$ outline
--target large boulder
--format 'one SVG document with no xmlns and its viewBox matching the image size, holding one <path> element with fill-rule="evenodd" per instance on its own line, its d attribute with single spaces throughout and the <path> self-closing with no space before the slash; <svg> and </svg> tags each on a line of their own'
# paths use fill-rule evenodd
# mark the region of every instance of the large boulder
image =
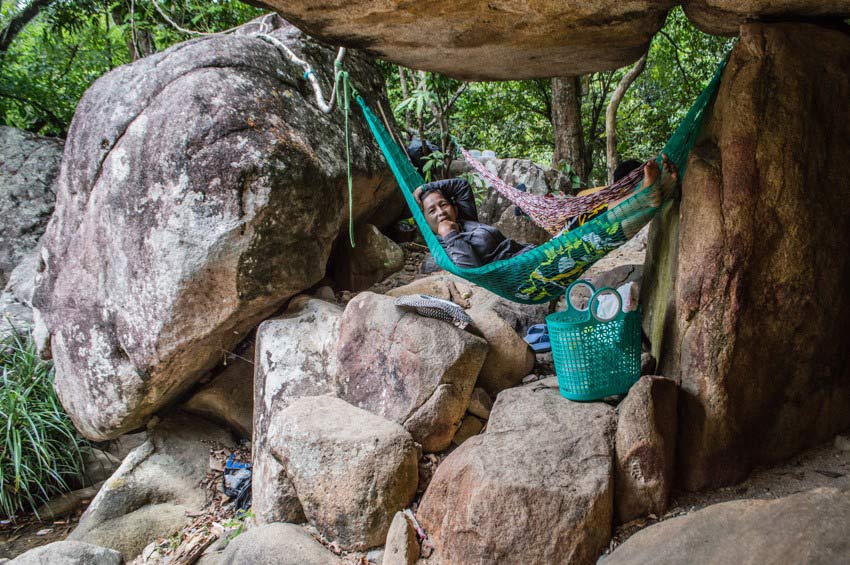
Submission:
<svg viewBox="0 0 850 565">
<path fill-rule="evenodd" d="M 61 140 L 39 136 L 7 126 L 0 126 L 0 216 L 3 220 L 0 230 L 0 288 L 5 286 L 12 271 L 26 255 L 35 250 L 38 241 L 44 232 L 53 211 L 56 198 L 56 183 L 64 145 Z"/>
<path fill-rule="evenodd" d="M 504 391 L 499 395 L 484 434 L 471 438 L 448 456 L 438 468 L 420 504 L 417 517 L 433 542 L 440 558 L 447 563 L 593 563 L 609 542 L 613 511 L 613 437 L 615 421 L 613 409 L 603 403 L 574 403 L 561 397 L 556 388 L 535 384 Z"/>
<path fill-rule="evenodd" d="M 11 560 L 8 565 L 49 565 L 55 563 L 60 563 L 64 565 L 120 565 L 123 561 L 121 554 L 113 550 L 86 543 L 65 540 L 54 542 L 28 551 Z"/>
<path fill-rule="evenodd" d="M 504 236 L 519 242 L 527 243 L 531 243 L 538 246 L 548 242 L 553 236 L 543 228 L 534 223 L 529 217 L 521 213 L 517 213 L 516 207 L 511 206 L 503 211 L 497 222 L 494 225 Z"/>
<path fill-rule="evenodd" d="M 845 288 L 850 276 L 850 209 L 844 200 L 850 185 L 844 166 L 850 159 L 847 125 L 850 121 L 850 104 L 835 104 L 850 91 L 850 35 L 837 29 L 806 24 L 742 25 L 740 40 L 731 54 L 714 107 L 690 157 L 680 205 L 658 219 L 649 247 L 643 291 L 644 325 L 662 374 L 681 381 L 677 454 L 680 481 L 688 490 L 724 485 L 742 480 L 754 466 L 780 460 L 850 427 L 850 372 L 846 336 L 850 334 L 850 297 Z"/>
<path fill-rule="evenodd" d="M 480 378 L 491 383 L 485 387 L 494 394 L 503 389 L 519 382 L 532 368 L 534 360 L 533 354 L 521 337 L 531 325 L 542 323 L 548 313 L 549 304 L 525 305 L 504 299 L 483 288 L 451 274 L 436 274 L 391 290 L 387 294 L 394 297 L 418 294 L 426 294 L 453 301 L 466 309 L 491 347 Z"/>
<path fill-rule="evenodd" d="M 35 293 L 36 323 L 51 336 L 58 395 L 79 430 L 90 439 L 109 439 L 137 427 L 199 379 L 255 326 L 297 293 L 322 279 L 331 247 L 347 217 L 344 117 L 341 112 L 321 113 L 300 69 L 272 44 L 244 32 L 192 40 L 114 70 L 97 80 L 82 98 L 70 128 L 58 184 L 57 210 L 45 234 L 42 271 Z M 387 219 L 389 199 L 397 197 L 378 148 L 359 113 L 351 113 L 353 214 L 361 222 L 377 210 Z M 273 36 L 310 61 L 322 76 L 331 71 L 336 50 L 311 40 L 281 19 L 267 18 Z M 345 62 L 354 87 L 369 100 L 386 102 L 382 76 L 367 57 L 351 51 Z"/>
<path fill-rule="evenodd" d="M 334 352 L 339 335 L 339 323 L 343 309 L 323 301 L 302 296 L 293 300 L 285 314 L 281 317 L 265 321 L 257 330 L 255 361 L 252 500 L 254 516 L 259 523 L 284 522 L 298 522 L 304 519 L 301 505 L 285 470 L 272 454 L 269 433 L 269 427 L 275 415 L 299 397 L 339 393 L 334 380 L 335 370 Z"/>
<path fill-rule="evenodd" d="M 632 386 L 626 398 L 618 407 L 618 417 L 615 441 L 615 497 L 616 515 L 620 524 L 651 513 L 660 516 L 666 512 L 673 481 L 677 415 L 677 384 L 672 380 L 657 376 L 645 376 Z"/>
<path fill-rule="evenodd" d="M 273 454 L 284 468 L 294 487 L 307 519 L 328 539 L 349 550 L 363 550 L 383 544 L 395 513 L 407 506 L 414 496 L 418 482 L 419 447 L 401 426 L 330 396 L 299 398 L 274 416 L 267 440 Z"/>
<path fill-rule="evenodd" d="M 529 346 L 507 321 L 490 307 L 473 307 L 468 312 L 475 325 L 489 344 L 490 348 L 479 375 L 477 385 L 494 396 L 503 390 L 517 385 L 532 371 L 535 361 L 535 355 Z"/>
<path fill-rule="evenodd" d="M 608 565 L 650 563 L 661 565 L 688 563 L 732 563 L 742 565 L 756 565 L 766 563 L 799 563 L 820 564 L 847 563 L 850 558 L 850 491 L 827 488 L 821 488 L 774 500 L 740 500 L 716 504 L 696 512 L 662 522 L 640 531 L 625 542 L 601 563 Z"/>
<path fill-rule="evenodd" d="M 604 0 L 576 2 L 552 2 L 540 0 L 509 0 L 489 4 L 468 0 L 444 0 L 425 4 L 411 3 L 380 3 L 368 0 L 355 0 L 344 4 L 333 2 L 263 0 L 262 4 L 277 11 L 311 35 L 335 44 L 368 49 L 382 58 L 408 67 L 433 71 L 464 80 L 511 80 L 581 74 L 621 67 L 634 61 L 645 51 L 653 34 L 662 26 L 667 10 L 677 3 L 671 0 Z"/>
<path fill-rule="evenodd" d="M 395 306 L 393 298 L 364 291 L 348 303 L 340 322 L 340 335 L 337 349 L 339 382 L 342 389 L 341 397 L 349 403 L 401 424 L 426 451 L 439 451 L 448 447 L 469 403 L 472 392 L 488 351 L 487 343 L 482 339 L 441 320 L 423 317 Z"/>
<path fill-rule="evenodd" d="M 249 529 L 246 533 L 241 534 L 229 543 L 218 559 L 214 561 L 217 565 L 339 565 L 342 561 L 318 542 L 299 526 L 286 523 L 275 523 Z M 206 555 L 201 564 L 214 563 Z"/>
<path fill-rule="evenodd" d="M 127 561 L 133 560 L 151 542 L 179 531 L 191 521 L 188 515 L 199 513 L 205 506 L 206 494 L 201 486 L 209 467 L 209 452 L 210 448 L 233 449 L 234 444 L 229 433 L 198 418 L 178 413 L 159 422 L 149 433 L 145 442 L 131 452 L 98 492 L 68 539 L 90 543 L 119 551 Z"/>
<path fill-rule="evenodd" d="M 808 20 L 833 18 L 838 20 L 850 17 L 850 3 L 846 0 L 784 0 L 780 2 L 769 0 L 682 0 L 683 7 L 689 19 L 699 28 L 707 33 L 713 34 L 736 35 L 742 24 L 760 20 L 772 22 L 786 20 Z"/>
</svg>

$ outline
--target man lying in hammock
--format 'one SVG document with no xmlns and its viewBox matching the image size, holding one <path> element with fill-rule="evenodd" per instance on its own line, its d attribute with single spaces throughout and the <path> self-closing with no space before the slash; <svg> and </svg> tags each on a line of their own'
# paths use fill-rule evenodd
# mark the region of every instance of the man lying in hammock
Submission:
<svg viewBox="0 0 850 565">
<path fill-rule="evenodd" d="M 479 222 L 472 189 L 467 181 L 455 178 L 428 183 L 416 189 L 414 196 L 420 204 L 428 224 L 454 264 L 461 268 L 475 268 L 492 262 L 512 258 L 536 247 L 532 244 L 518 242 L 505 237 L 496 227 Z M 664 181 L 649 192 L 654 207 L 660 205 L 678 184 L 678 175 L 674 166 L 665 155 L 663 159 L 666 173 Z M 582 225 L 596 216 L 617 206 L 631 195 L 627 195 L 617 200 L 610 202 L 580 217 L 572 218 L 565 227 L 566 231 Z M 648 186 L 656 185 L 660 170 L 656 161 L 652 160 L 644 166 L 644 183 Z M 631 238 L 637 232 L 624 223 L 622 227 L 627 238 Z M 628 174 L 628 169 L 620 175 Z"/>
</svg>

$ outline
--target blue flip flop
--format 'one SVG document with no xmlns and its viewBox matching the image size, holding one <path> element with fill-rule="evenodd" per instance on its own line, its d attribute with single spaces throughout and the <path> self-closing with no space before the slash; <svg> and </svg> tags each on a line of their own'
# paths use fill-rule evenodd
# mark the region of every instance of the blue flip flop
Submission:
<svg viewBox="0 0 850 565">
<path fill-rule="evenodd" d="M 535 353 L 545 353 L 551 351 L 551 344 L 546 324 L 536 324 L 529 328 L 524 339 L 529 345 Z"/>
</svg>

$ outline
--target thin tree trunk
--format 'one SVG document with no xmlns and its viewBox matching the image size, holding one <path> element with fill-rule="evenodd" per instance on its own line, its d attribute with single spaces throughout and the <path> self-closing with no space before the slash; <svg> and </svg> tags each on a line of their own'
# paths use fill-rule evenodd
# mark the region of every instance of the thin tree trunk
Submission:
<svg viewBox="0 0 850 565">
<path fill-rule="evenodd" d="M 409 97 L 409 91 L 406 71 L 404 67 L 398 66 L 400 82 L 403 100 L 407 100 Z M 404 118 L 405 119 L 404 126 L 404 131 L 408 142 L 412 141 L 411 126 L 410 109 L 405 107 Z"/>
<path fill-rule="evenodd" d="M 579 76 L 552 78 L 552 120 L 554 140 L 553 166 L 557 168 L 561 162 L 567 162 L 584 183 L 590 175 L 586 165 L 584 140 L 581 113 L 581 88 Z"/>
<path fill-rule="evenodd" d="M 417 127 L 419 134 L 419 138 L 422 143 L 426 143 L 425 131 L 425 127 L 423 119 L 423 114 L 424 113 L 420 112 L 417 117 L 418 122 Z M 427 75 L 425 71 L 419 71 L 420 82 L 418 88 L 423 91 L 423 92 L 427 90 Z"/>
<path fill-rule="evenodd" d="M 631 70 L 623 76 L 613 93 L 606 112 L 606 136 L 608 184 L 613 183 L 614 172 L 619 164 L 619 156 L 617 152 L 617 135 L 616 131 L 617 111 L 620 103 L 626 92 L 631 85 L 643 71 L 646 65 L 647 57 L 648 53 L 645 53 L 637 62 Z"/>
<path fill-rule="evenodd" d="M 129 6 L 125 3 L 117 3 L 112 5 L 112 18 L 116 25 L 121 25 L 129 20 L 129 31 L 127 32 L 125 41 L 131 63 L 136 61 L 155 52 L 156 51 L 154 38 L 152 33 L 147 30 L 137 28 L 135 16 L 135 0 L 130 0 Z"/>
</svg>

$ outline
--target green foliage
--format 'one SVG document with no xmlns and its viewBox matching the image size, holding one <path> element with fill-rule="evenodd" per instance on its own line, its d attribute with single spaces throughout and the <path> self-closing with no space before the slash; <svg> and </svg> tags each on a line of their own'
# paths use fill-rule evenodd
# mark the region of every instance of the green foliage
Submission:
<svg viewBox="0 0 850 565">
<path fill-rule="evenodd" d="M 670 11 L 666 24 L 655 37 L 650 50 L 646 69 L 634 83 L 621 103 L 618 114 L 618 152 L 626 158 L 646 159 L 657 153 L 673 132 L 693 102 L 712 77 L 718 64 L 729 51 L 734 40 L 726 37 L 710 36 L 699 31 L 687 19 L 680 6 Z M 597 170 L 604 170 L 604 153 L 595 162 Z"/>
<path fill-rule="evenodd" d="M 116 67 L 132 61 L 137 50 L 147 53 L 152 47 L 159 51 L 190 37 L 175 29 L 162 18 L 149 0 L 134 1 L 132 14 L 130 0 L 107 2 L 103 0 L 55 0 L 22 30 L 0 62 L 0 123 L 41 134 L 64 137 L 75 109 L 85 90 L 99 77 Z M 163 0 L 160 4 L 178 24 L 189 29 L 207 32 L 222 31 L 261 15 L 263 10 L 243 4 L 237 0 L 190 0 L 180 3 Z M 5 25 L 17 11 L 15 3 L 6 3 L 0 15 L 0 26 Z"/>
<path fill-rule="evenodd" d="M 63 31 L 57 38 L 47 22 L 42 19 L 31 24 L 20 34 L 5 57 L 0 74 L 0 118 L 4 124 L 46 135 L 64 136 L 80 98 L 91 83 L 113 67 L 126 61 L 126 56 L 122 56 L 123 47 L 120 33 L 114 29 L 107 31 L 103 20 L 96 20 L 76 30 Z"/>
<path fill-rule="evenodd" d="M 707 35 L 699 31 L 688 21 L 681 7 L 672 9 L 665 25 L 652 41 L 646 69 L 629 90 L 621 102 L 618 113 L 618 151 L 623 158 L 649 158 L 661 148 L 704 86 L 708 83 L 719 62 L 731 47 L 733 39 Z M 538 80 L 470 83 L 453 107 L 449 119 L 453 136 L 465 147 L 494 150 L 500 157 L 527 158 L 548 167 L 552 163 L 553 135 L 551 120 L 551 79 Z M 607 177 L 604 120 L 608 102 L 619 81 L 630 67 L 582 76 L 582 113 L 584 138 L 592 166 L 590 185 L 604 184 Z M 390 98 L 394 103 L 398 123 L 404 123 L 404 110 L 414 107 L 421 112 L 426 126 L 426 137 L 435 142 L 440 135 L 427 104 L 419 104 L 411 100 L 404 104 L 395 66 L 384 64 Z M 429 83 L 437 84 L 442 78 L 429 72 Z"/>
<path fill-rule="evenodd" d="M 236 516 L 226 521 L 222 525 L 223 527 L 229 529 L 233 528 L 233 531 L 229 532 L 225 541 L 224 547 L 225 547 L 238 536 L 244 532 L 248 521 L 254 517 L 251 507 L 246 510 L 238 510 Z"/>
<path fill-rule="evenodd" d="M 567 162 L 562 160 L 559 164 L 558 169 L 560 172 L 569 178 L 571 186 L 574 190 L 582 187 L 582 181 L 580 177 L 573 167 Z"/>
<path fill-rule="evenodd" d="M 432 181 L 433 173 L 442 166 L 446 155 L 440 151 L 434 151 L 422 158 L 423 162 L 422 169 L 425 182 L 427 183 Z"/>
<path fill-rule="evenodd" d="M 549 80 L 486 82 L 469 83 L 453 105 L 446 121 L 450 126 L 450 133 L 464 147 L 481 147 L 494 150 L 498 155 L 530 158 L 541 161 L 551 161 L 552 145 L 552 128 L 550 120 L 551 88 Z M 426 139 L 439 144 L 442 135 L 439 122 L 435 119 L 429 102 L 447 103 L 463 83 L 434 73 L 427 73 L 427 94 L 411 89 L 406 100 L 403 95 L 396 66 L 385 63 L 380 63 L 387 82 L 388 94 L 393 105 L 398 124 L 405 125 L 405 111 L 410 111 L 413 119 L 409 126 L 413 131 L 418 129 L 417 118 L 422 117 Z"/>
<path fill-rule="evenodd" d="M 20 511 L 33 510 L 56 494 L 68 491 L 72 483 L 79 483 L 83 476 L 82 453 L 88 446 L 86 441 L 80 439 L 59 401 L 53 386 L 54 374 L 52 364 L 39 358 L 31 338 L 13 333 L 0 341 L 0 419 L 4 426 L 0 448 L 0 515 L 9 519 Z"/>
<path fill-rule="evenodd" d="M 551 80 L 538 79 L 525 81 L 489 82 L 472 83 L 458 105 L 456 121 L 467 126 L 454 133 L 463 146 L 494 150 L 499 157 L 527 158 L 539 162 L 549 164 L 552 159 Z"/>
</svg>

